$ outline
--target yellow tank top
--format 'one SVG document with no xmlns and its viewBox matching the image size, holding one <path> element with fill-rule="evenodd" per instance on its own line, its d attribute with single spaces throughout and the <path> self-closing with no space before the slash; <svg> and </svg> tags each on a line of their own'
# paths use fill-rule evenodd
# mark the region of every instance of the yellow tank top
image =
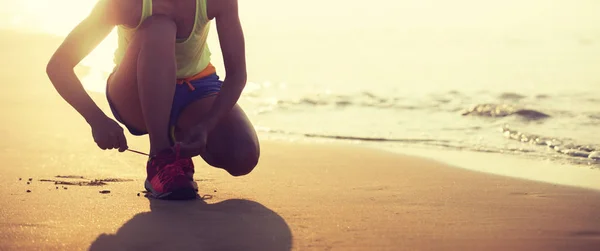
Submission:
<svg viewBox="0 0 600 251">
<path fill-rule="evenodd" d="M 177 71 L 176 75 L 178 79 L 182 79 L 191 77 L 203 71 L 206 67 L 210 65 L 210 58 L 211 54 L 207 42 L 210 25 L 210 21 L 207 15 L 206 0 L 196 0 L 196 16 L 194 25 L 191 33 L 189 37 L 184 39 L 177 39 L 176 44 L 176 53 Z M 146 18 L 152 16 L 152 0 L 143 0 L 143 5 L 141 19 L 137 27 L 133 28 L 129 28 L 122 25 L 117 26 L 118 42 L 118 47 L 114 54 L 114 62 L 117 68 L 124 56 L 129 44 L 129 42 L 137 29 Z"/>
</svg>

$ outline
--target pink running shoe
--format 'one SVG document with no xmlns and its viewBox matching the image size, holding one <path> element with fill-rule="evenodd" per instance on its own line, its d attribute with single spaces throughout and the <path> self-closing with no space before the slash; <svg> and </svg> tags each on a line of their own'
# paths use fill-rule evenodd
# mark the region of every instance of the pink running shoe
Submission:
<svg viewBox="0 0 600 251">
<path fill-rule="evenodd" d="M 195 199 L 197 195 L 195 187 L 191 183 L 189 178 L 184 172 L 183 167 L 188 165 L 191 160 L 179 158 L 179 150 L 178 146 L 173 148 L 165 149 L 156 155 L 150 158 L 147 164 L 147 178 L 145 182 L 145 188 L 156 198 L 170 200 L 180 200 Z"/>
<path fill-rule="evenodd" d="M 195 172 L 194 168 L 194 164 L 191 158 L 185 158 L 187 159 L 182 159 L 180 160 L 182 164 L 182 170 L 186 176 L 193 187 L 194 187 L 195 191 L 198 191 L 198 186 L 193 177 Z"/>
<path fill-rule="evenodd" d="M 187 176 L 195 190 L 198 191 L 198 187 L 196 182 L 194 180 L 195 167 L 192 158 L 181 158 L 181 160 L 180 160 L 182 164 L 181 166 L 184 173 Z M 180 147 L 180 143 L 176 143 L 178 144 L 175 144 L 174 149 L 179 152 Z"/>
</svg>

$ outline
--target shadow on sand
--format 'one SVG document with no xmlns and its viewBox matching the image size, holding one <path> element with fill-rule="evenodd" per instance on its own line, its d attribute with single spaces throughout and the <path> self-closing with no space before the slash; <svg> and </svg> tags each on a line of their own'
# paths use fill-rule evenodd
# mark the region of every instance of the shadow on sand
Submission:
<svg viewBox="0 0 600 251">
<path fill-rule="evenodd" d="M 286 222 L 276 213 L 257 202 L 239 199 L 232 199 L 213 204 L 209 204 L 202 200 L 186 201 L 163 201 L 150 199 L 151 211 L 138 214 L 126 223 L 114 234 L 101 234 L 92 244 L 89 250 L 93 251 L 104 250 L 221 250 L 275 250 L 280 251 L 291 250 L 292 242 L 291 232 Z"/>
</svg>

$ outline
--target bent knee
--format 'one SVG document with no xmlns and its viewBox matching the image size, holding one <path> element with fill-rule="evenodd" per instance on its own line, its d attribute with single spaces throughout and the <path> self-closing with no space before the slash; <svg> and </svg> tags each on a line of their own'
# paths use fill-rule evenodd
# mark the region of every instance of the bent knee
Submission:
<svg viewBox="0 0 600 251">
<path fill-rule="evenodd" d="M 226 170 L 230 174 L 233 176 L 243 176 L 248 174 L 254 170 L 257 165 L 259 161 L 260 155 L 258 148 L 254 147 L 250 147 L 243 150 L 237 151 L 233 153 L 230 159 L 222 168 Z"/>
</svg>

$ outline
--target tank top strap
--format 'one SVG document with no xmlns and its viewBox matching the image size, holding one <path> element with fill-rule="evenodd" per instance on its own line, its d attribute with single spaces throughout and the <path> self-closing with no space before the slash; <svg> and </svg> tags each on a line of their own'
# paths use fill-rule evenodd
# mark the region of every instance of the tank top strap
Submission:
<svg viewBox="0 0 600 251">
<path fill-rule="evenodd" d="M 207 0 L 196 0 L 196 4 L 197 8 L 196 7 L 197 14 L 197 18 L 196 22 L 201 24 L 205 24 L 209 22 L 207 10 Z"/>
<path fill-rule="evenodd" d="M 140 23 L 141 24 L 144 20 L 152 15 L 152 11 L 153 9 L 152 4 L 152 0 L 143 0 L 142 11 Z"/>
</svg>

